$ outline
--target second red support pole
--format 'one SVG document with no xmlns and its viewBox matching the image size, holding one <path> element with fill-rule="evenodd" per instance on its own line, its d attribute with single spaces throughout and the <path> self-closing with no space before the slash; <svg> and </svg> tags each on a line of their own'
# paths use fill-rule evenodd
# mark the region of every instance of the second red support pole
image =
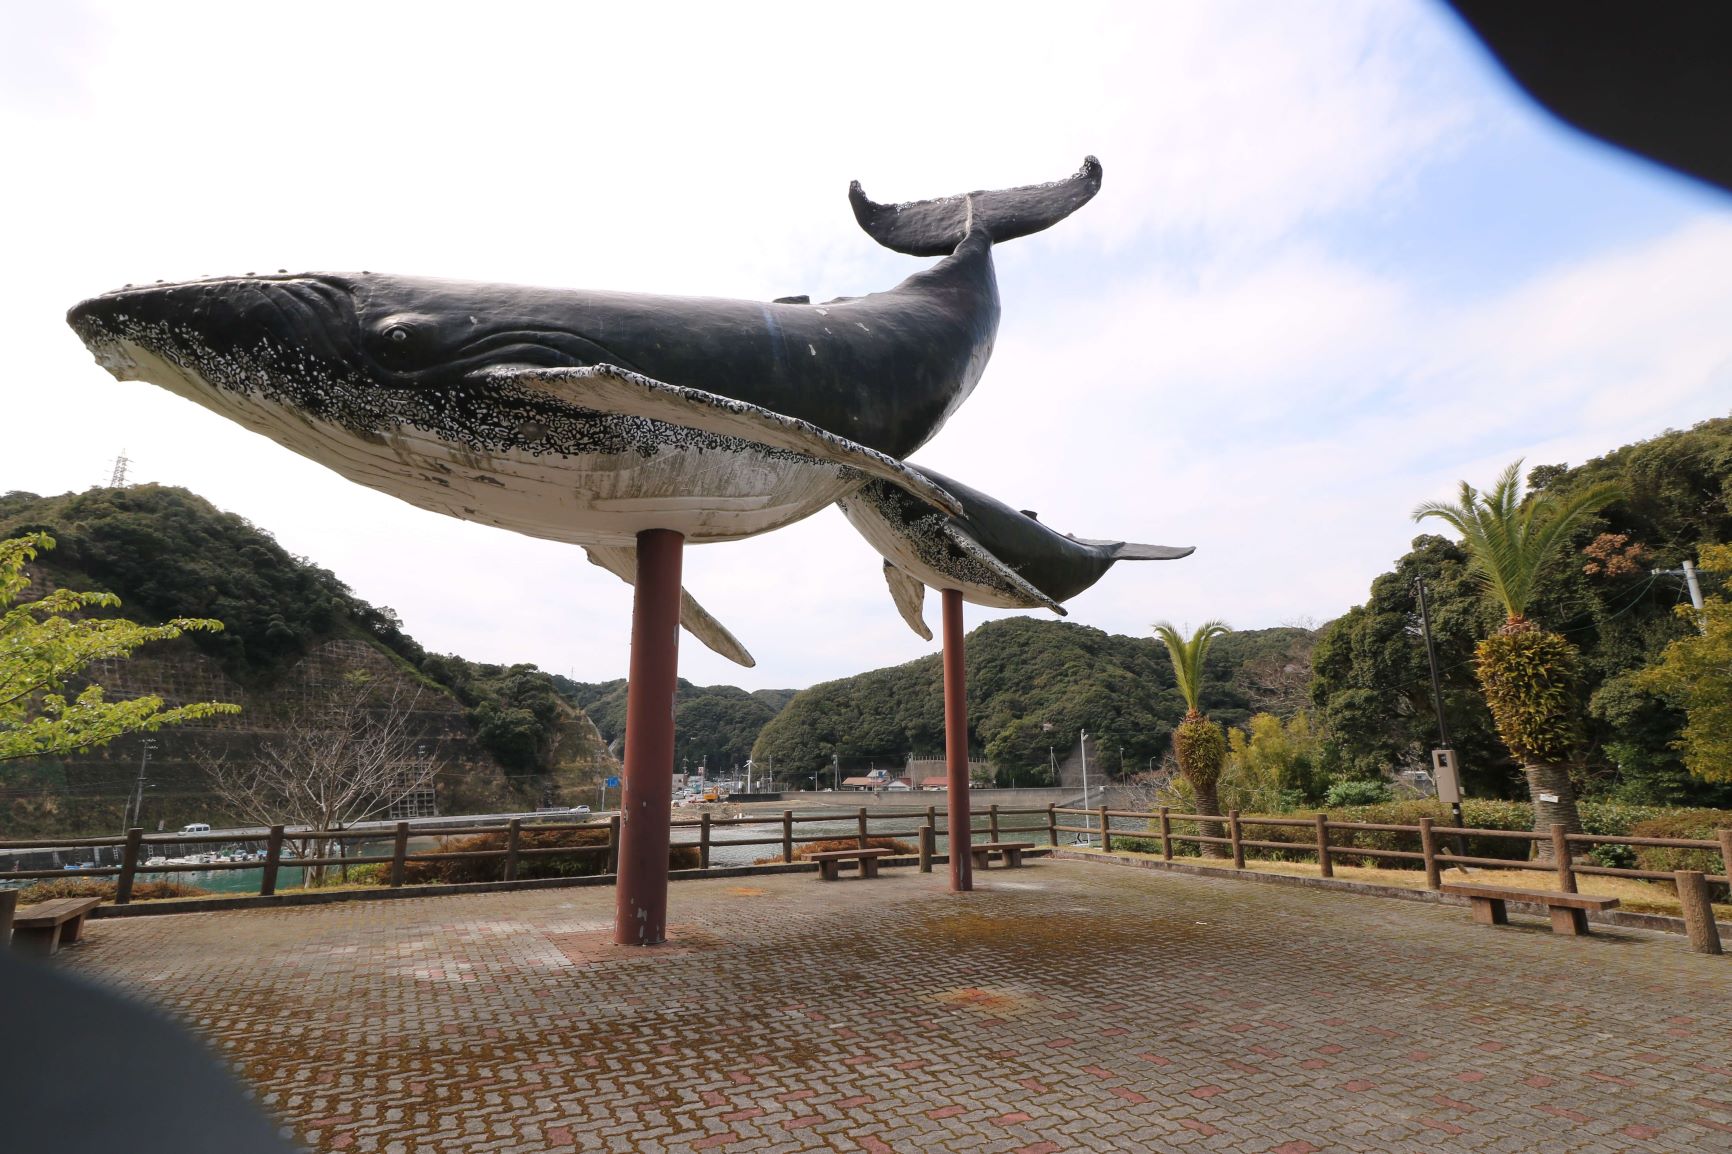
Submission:
<svg viewBox="0 0 1732 1154">
<path fill-rule="evenodd" d="M 970 785 L 969 776 L 963 604 L 961 591 L 942 590 L 943 662 L 948 810 L 949 858 L 951 889 L 958 892 L 972 890 L 972 845 Z"/>
<path fill-rule="evenodd" d="M 665 942 L 674 744 L 674 696 L 676 689 L 683 535 L 665 529 L 638 533 L 628 691 L 614 941 L 622 945 L 657 945 Z"/>
</svg>

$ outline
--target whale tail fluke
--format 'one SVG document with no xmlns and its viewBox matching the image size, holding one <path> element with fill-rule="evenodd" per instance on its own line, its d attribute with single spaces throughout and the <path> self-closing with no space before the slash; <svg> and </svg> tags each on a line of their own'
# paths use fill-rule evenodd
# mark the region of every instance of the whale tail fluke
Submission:
<svg viewBox="0 0 1732 1154">
<path fill-rule="evenodd" d="M 948 256 L 974 229 L 982 229 L 997 243 L 1039 232 L 1063 220 L 1092 199 L 1101 186 L 1102 166 L 1094 156 L 1088 156 L 1079 172 L 1061 181 L 994 191 L 979 191 L 945 198 L 897 204 L 881 204 L 870 200 L 857 180 L 850 187 L 850 199 L 858 224 L 878 243 L 895 251 L 914 256 Z"/>
<path fill-rule="evenodd" d="M 1077 537 L 1072 539 L 1081 544 L 1095 546 L 1104 550 L 1114 561 L 1127 560 L 1166 560 L 1181 559 L 1194 553 L 1195 547 L 1171 547 L 1118 541 L 1089 539 Z"/>
</svg>

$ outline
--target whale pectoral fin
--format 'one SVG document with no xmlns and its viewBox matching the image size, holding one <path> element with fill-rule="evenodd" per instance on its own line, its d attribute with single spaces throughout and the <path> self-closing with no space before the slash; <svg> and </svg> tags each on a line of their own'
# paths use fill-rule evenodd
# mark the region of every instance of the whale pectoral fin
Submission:
<svg viewBox="0 0 1732 1154">
<path fill-rule="evenodd" d="M 934 636 L 922 617 L 925 593 L 925 584 L 887 560 L 883 564 L 883 571 L 893 600 L 902 618 L 916 634 L 929 642 Z"/>
<path fill-rule="evenodd" d="M 877 243 L 898 252 L 916 256 L 941 256 L 950 254 L 973 229 L 981 228 L 997 243 L 1028 235 L 1058 223 L 1093 198 L 1101 186 L 1102 170 L 1099 160 L 1090 155 L 1076 174 L 1062 181 L 995 191 L 978 191 L 963 195 L 899 204 L 880 204 L 867 197 L 858 181 L 850 185 L 850 200 L 858 223 Z"/>
<path fill-rule="evenodd" d="M 682 587 L 680 620 L 682 627 L 714 652 L 740 665 L 750 668 L 755 666 L 755 659 L 731 633 L 712 616 Z M 629 546 L 591 546 L 584 547 L 589 559 L 594 564 L 618 576 L 628 584 L 635 585 L 636 565 L 636 549 Z"/>
<path fill-rule="evenodd" d="M 641 417 L 676 426 L 734 438 L 850 468 L 887 481 L 948 514 L 961 515 L 961 505 L 940 486 L 897 459 L 802 420 L 746 402 L 704 391 L 673 385 L 607 365 L 571 368 L 498 366 L 470 374 L 476 383 L 507 385 L 552 396 L 576 408 Z"/>
<path fill-rule="evenodd" d="M 944 532 L 954 544 L 976 562 L 989 569 L 1001 580 L 1033 604 L 1039 604 L 1062 616 L 1068 616 L 1067 610 L 1058 602 L 1031 584 L 1014 569 L 1007 565 L 982 545 L 970 533 L 953 523 L 944 525 Z"/>
<path fill-rule="evenodd" d="M 1078 543 L 1102 548 L 1115 560 L 1169 560 L 1185 558 L 1195 552 L 1195 547 L 1171 547 L 1105 540 L 1073 538 Z"/>
</svg>

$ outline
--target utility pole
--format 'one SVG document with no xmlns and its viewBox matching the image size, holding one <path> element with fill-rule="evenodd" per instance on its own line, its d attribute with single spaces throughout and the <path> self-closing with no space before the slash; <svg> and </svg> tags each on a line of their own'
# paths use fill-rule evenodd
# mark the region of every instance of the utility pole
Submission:
<svg viewBox="0 0 1732 1154">
<path fill-rule="evenodd" d="M 839 758 L 839 754 L 833 751 L 833 783 L 835 792 L 840 792 L 841 778 L 840 780 Z"/>
<path fill-rule="evenodd" d="M 1463 817 L 1460 799 L 1460 785 L 1459 762 L 1455 757 L 1447 730 L 1440 679 L 1431 628 L 1423 576 L 1417 576 L 1416 581 L 1421 619 L 1440 740 L 1439 750 L 1456 776 L 1455 796 L 1450 802 L 1453 823 L 1459 828 L 1463 826 Z M 1465 845 L 1456 851 L 1465 857 Z"/>
<path fill-rule="evenodd" d="M 1705 633 L 1707 628 L 1704 615 L 1705 609 L 1704 601 L 1698 577 L 1698 573 L 1693 561 L 1687 559 L 1682 562 L 1682 569 L 1658 569 L 1651 571 L 1654 576 L 1680 576 L 1684 578 L 1693 607 L 1696 611 L 1699 630 Z"/>
<path fill-rule="evenodd" d="M 151 752 L 157 742 L 152 738 L 145 738 L 142 742 L 141 762 L 136 782 L 130 820 L 123 820 L 122 835 L 142 818 L 142 798 L 145 785 L 146 771 Z"/>
</svg>

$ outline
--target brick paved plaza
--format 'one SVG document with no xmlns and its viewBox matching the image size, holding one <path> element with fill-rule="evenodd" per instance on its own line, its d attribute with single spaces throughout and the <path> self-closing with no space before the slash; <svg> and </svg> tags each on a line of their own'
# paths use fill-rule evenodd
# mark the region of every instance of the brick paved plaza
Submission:
<svg viewBox="0 0 1732 1154">
<path fill-rule="evenodd" d="M 969 897 L 945 893 L 945 874 L 890 870 L 876 883 L 790 875 L 681 882 L 671 888 L 675 947 L 649 953 L 610 946 L 611 888 L 548 890 L 94 922 L 84 944 L 52 962 L 161 1005 L 219 1044 L 298 1140 L 317 1150 L 388 1151 L 976 1151 L 1167 1150 L 1297 1154 L 1308 1151 L 1732 1151 L 1732 958 L 1690 955 L 1681 938 L 1615 928 L 1578 941 L 1554 937 L 1537 920 L 1500 930 L 1472 926 L 1466 909 L 1044 859 L 1019 872 L 991 871 Z"/>
</svg>

